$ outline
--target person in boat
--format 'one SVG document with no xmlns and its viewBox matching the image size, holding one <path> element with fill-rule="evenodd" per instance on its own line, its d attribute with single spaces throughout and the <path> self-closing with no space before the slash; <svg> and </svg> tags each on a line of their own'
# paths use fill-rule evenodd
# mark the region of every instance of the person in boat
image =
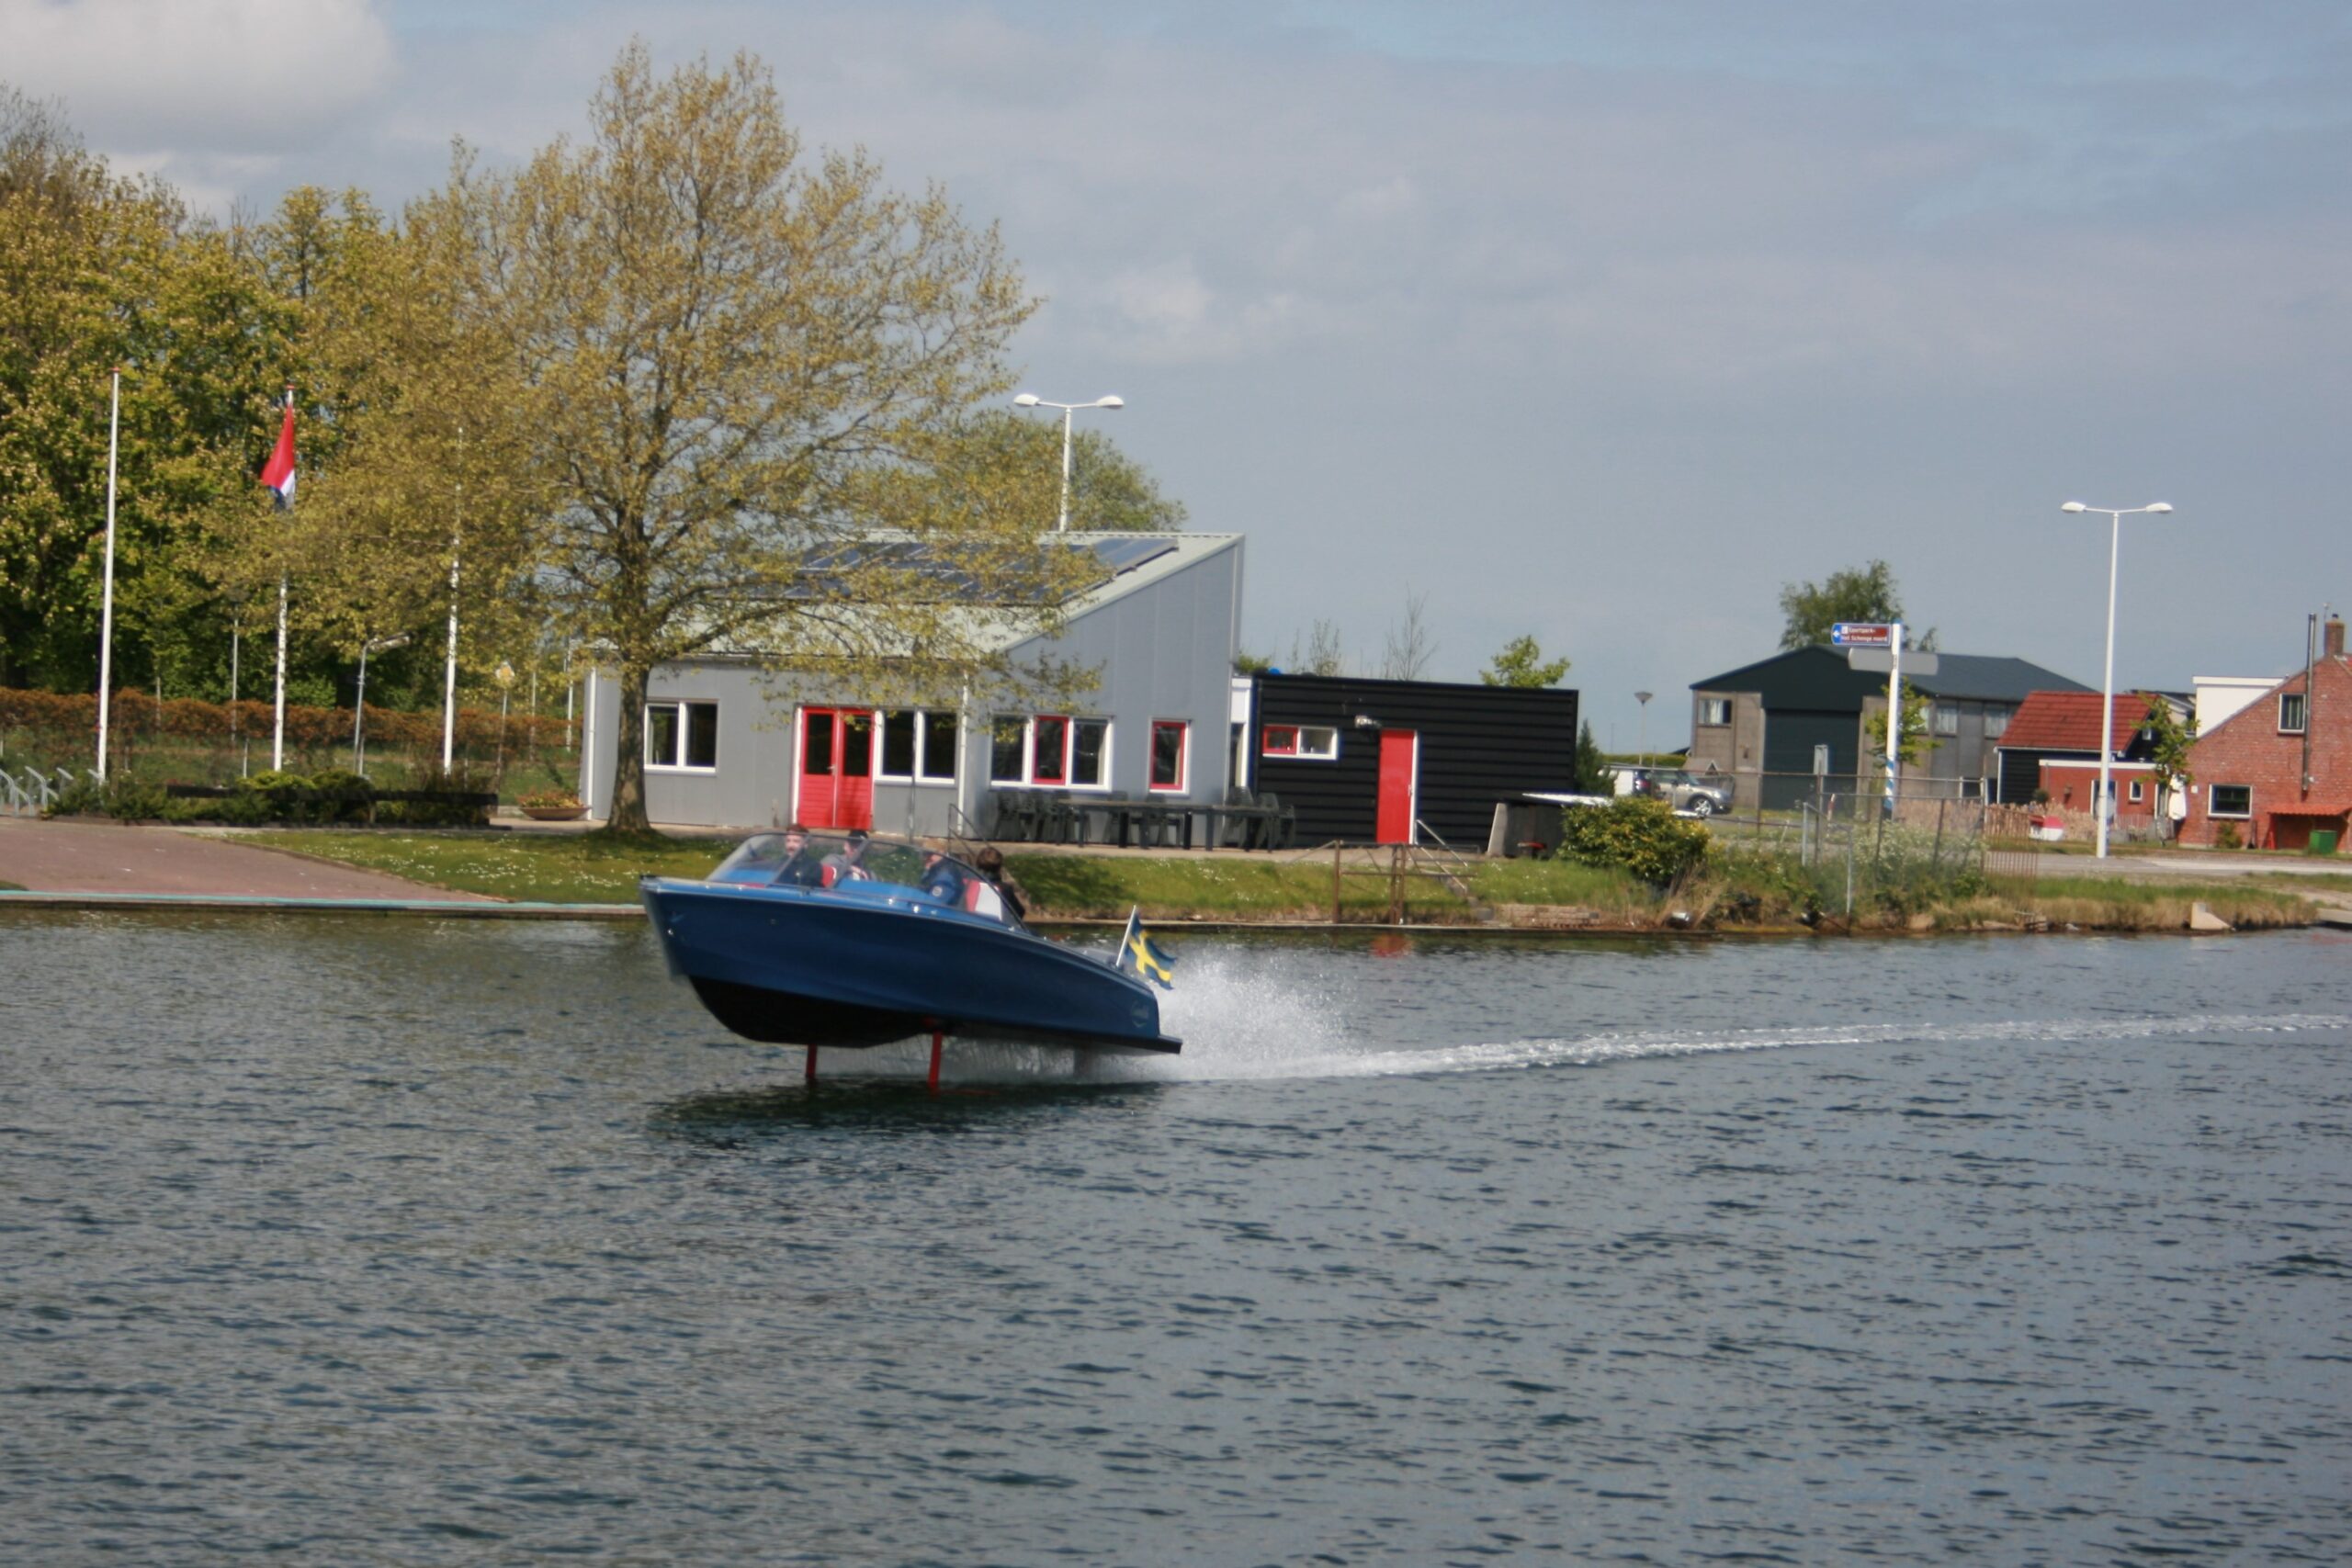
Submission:
<svg viewBox="0 0 2352 1568">
<path fill-rule="evenodd" d="M 808 841 L 808 830 L 804 825 L 795 821 L 783 829 L 784 858 L 772 879 L 775 884 L 784 886 L 821 886 L 824 880 L 820 858 L 811 852 Z"/>
<path fill-rule="evenodd" d="M 972 879 L 966 871 L 939 850 L 926 848 L 920 881 L 922 890 L 941 903 L 958 908 L 966 907 L 967 883 Z"/>
<path fill-rule="evenodd" d="M 864 829 L 851 829 L 839 851 L 824 857 L 821 865 L 821 886 L 829 888 L 848 881 L 871 880 L 873 875 L 862 863 L 869 837 Z"/>
<path fill-rule="evenodd" d="M 1001 898 L 1007 911 L 1015 921 L 1023 920 L 1026 912 L 1026 903 L 1017 882 L 1005 867 L 1001 852 L 992 844 L 980 849 L 974 862 L 974 868 Z"/>
</svg>

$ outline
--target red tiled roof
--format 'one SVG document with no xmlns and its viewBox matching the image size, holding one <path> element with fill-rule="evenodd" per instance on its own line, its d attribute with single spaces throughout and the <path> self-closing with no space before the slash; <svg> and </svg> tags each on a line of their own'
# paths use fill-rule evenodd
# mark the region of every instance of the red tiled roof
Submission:
<svg viewBox="0 0 2352 1568">
<path fill-rule="evenodd" d="M 2030 693 L 1996 744 L 2007 749 L 2082 752 L 2097 756 L 2103 694 L 2041 690 Z M 2112 752 L 2127 750 L 2132 736 L 2146 719 L 2153 699 L 2138 693 L 2117 693 L 2115 698 Z"/>
</svg>

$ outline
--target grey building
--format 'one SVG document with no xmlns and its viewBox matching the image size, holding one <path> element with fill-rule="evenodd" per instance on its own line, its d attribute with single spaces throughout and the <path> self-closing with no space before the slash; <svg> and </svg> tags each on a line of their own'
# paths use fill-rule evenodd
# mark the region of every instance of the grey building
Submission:
<svg viewBox="0 0 2352 1568">
<path fill-rule="evenodd" d="M 720 655 L 656 667 L 649 682 L 645 729 L 647 815 L 657 823 L 754 829 L 798 819 L 813 827 L 865 827 L 886 833 L 989 835 L 1009 798 L 1033 792 L 1205 805 L 1223 801 L 1229 779 L 1228 714 L 1243 577 L 1243 536 L 1230 533 L 1069 535 L 1069 543 L 1097 555 L 1103 577 L 1069 604 L 1060 636 L 1016 640 L 1004 652 L 1017 665 L 1048 658 L 1093 671 L 1097 684 L 1062 711 L 1037 711 L 1034 704 L 963 702 L 929 707 L 883 707 L 820 677 L 774 668 L 751 655 Z M 618 679 L 606 669 L 590 678 L 582 746 L 582 795 L 593 818 L 607 813 L 617 729 Z"/>
<path fill-rule="evenodd" d="M 1844 650 L 1818 645 L 1791 651 L 1693 683 L 1690 768 L 1735 774 L 1736 801 L 1783 809 L 1812 797 L 1815 747 L 1828 747 L 1831 790 L 1857 789 L 1877 773 L 1865 721 L 1885 710 L 1887 676 L 1850 670 Z M 2010 717 L 2033 690 L 2083 691 L 2090 688 L 2018 658 L 1939 653 L 1935 674 L 1905 676 L 1905 682 L 1929 699 L 1929 754 L 1902 770 L 1905 791 L 1959 798 L 1985 798 L 1998 767 L 1995 750 Z"/>
</svg>

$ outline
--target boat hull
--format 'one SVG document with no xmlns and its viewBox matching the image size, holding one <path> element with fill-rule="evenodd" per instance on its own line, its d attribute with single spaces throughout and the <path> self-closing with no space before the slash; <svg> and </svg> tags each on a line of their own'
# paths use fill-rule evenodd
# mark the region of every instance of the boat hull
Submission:
<svg viewBox="0 0 2352 1568">
<path fill-rule="evenodd" d="M 772 1043 L 866 1047 L 939 1031 L 957 1037 L 1034 1041 L 1105 1050 L 1170 1053 L 1182 1044 L 1159 1032 L 1158 998 L 1148 985 L 1086 954 L 892 886 L 862 886 L 827 890 L 647 878 L 639 888 L 673 972 L 688 981 L 715 1019 L 736 1034 Z"/>
</svg>

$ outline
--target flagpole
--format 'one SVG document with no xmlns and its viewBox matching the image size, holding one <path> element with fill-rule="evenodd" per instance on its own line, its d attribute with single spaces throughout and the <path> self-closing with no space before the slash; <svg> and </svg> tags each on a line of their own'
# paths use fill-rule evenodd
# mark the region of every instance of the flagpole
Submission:
<svg viewBox="0 0 2352 1568">
<path fill-rule="evenodd" d="M 281 569 L 278 589 L 274 709 L 273 770 L 282 770 L 284 747 L 288 582 L 283 558 L 283 542 L 281 526 L 280 550 Z M 293 388 L 289 383 L 285 391 L 285 406 L 290 412 L 293 400 Z"/>
<path fill-rule="evenodd" d="M 445 717 L 441 768 L 445 776 L 452 771 L 453 761 L 458 627 L 459 550 L 462 527 L 462 477 L 456 481 L 456 513 L 451 541 L 450 593 L 445 678 Z M 463 426 L 458 427 L 459 471 L 463 465 Z"/>
<path fill-rule="evenodd" d="M 120 370 L 118 365 L 112 371 L 102 607 L 101 659 L 98 682 L 96 778 L 102 785 L 107 778 L 111 675 L 111 637 L 112 634 Z"/>
</svg>

